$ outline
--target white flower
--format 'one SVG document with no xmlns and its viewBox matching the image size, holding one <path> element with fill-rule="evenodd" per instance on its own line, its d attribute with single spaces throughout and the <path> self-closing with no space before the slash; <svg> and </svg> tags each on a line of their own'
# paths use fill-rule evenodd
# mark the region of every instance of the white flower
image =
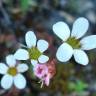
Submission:
<svg viewBox="0 0 96 96">
<path fill-rule="evenodd" d="M 27 46 L 27 50 L 23 49 L 18 49 L 14 55 L 17 60 L 26 60 L 30 59 L 32 64 L 35 65 L 39 62 L 40 63 L 46 63 L 49 59 L 49 57 L 45 55 L 43 55 L 43 52 L 47 50 L 48 48 L 48 42 L 44 40 L 38 40 L 37 42 L 37 39 L 34 33 L 35 32 L 30 31 L 29 30 L 26 34 L 25 38 Z"/>
<path fill-rule="evenodd" d="M 89 25 L 89 24 L 88 20 L 82 17 L 79 18 L 74 22 L 72 32 L 70 35 L 70 30 L 67 24 L 61 21 L 62 22 L 57 22 L 57 23 L 53 25 L 53 30 L 56 35 L 62 40 L 63 40 L 63 44 L 58 48 L 56 55 L 57 59 L 62 62 L 66 62 L 70 60 L 73 54 L 74 56 L 74 58 L 76 62 L 81 64 L 83 65 L 87 65 L 89 61 L 87 54 L 83 51 L 86 50 L 90 50 L 96 48 L 96 35 L 94 35 L 88 36 L 80 40 L 81 37 L 84 36 L 88 29 Z"/>
<path fill-rule="evenodd" d="M 25 64 L 24 63 L 20 64 L 17 65 L 17 63 L 13 55 L 8 55 L 6 58 L 6 63 L 8 64 L 0 63 L 0 74 L 4 75 L 1 80 L 1 84 L 2 88 L 7 89 L 11 88 L 13 84 L 19 89 L 22 89 L 26 87 L 26 81 L 25 77 L 20 73 L 22 73 L 28 70 L 28 66 Z"/>
</svg>

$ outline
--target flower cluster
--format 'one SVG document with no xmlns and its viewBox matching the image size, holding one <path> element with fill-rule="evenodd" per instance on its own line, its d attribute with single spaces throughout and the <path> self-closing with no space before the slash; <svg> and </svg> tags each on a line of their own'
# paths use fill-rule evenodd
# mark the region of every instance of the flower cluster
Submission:
<svg viewBox="0 0 96 96">
<path fill-rule="evenodd" d="M 1 84 L 2 88 L 7 89 L 11 88 L 13 84 L 16 88 L 21 89 L 25 88 L 27 83 L 25 78 L 21 73 L 28 71 L 29 67 L 27 63 L 21 63 L 23 59 L 23 61 L 28 61 L 32 64 L 33 68 L 33 72 L 36 77 L 40 79 L 41 87 L 42 87 L 44 83 L 47 86 L 49 86 L 50 80 L 55 74 L 56 72 L 55 66 L 56 62 L 56 59 L 51 61 L 50 61 L 48 56 L 46 56 L 44 52 L 47 50 L 49 45 L 47 41 L 43 40 L 44 39 L 37 40 L 36 36 L 33 31 L 28 31 L 25 36 L 26 45 L 24 45 L 24 48 L 20 48 L 13 54 L 6 56 L 6 64 L 2 63 L 0 63 L 0 74 L 3 75 L 4 75 L 1 80 Z M 70 30 L 68 26 L 65 22 L 60 21 L 53 25 L 53 31 L 63 42 L 57 50 L 56 55 L 57 59 L 62 62 L 67 62 L 71 59 L 72 55 L 73 55 L 76 62 L 83 65 L 87 65 L 89 62 L 89 60 L 87 54 L 83 51 L 86 50 L 90 50 L 96 48 L 96 35 L 93 35 L 85 37 L 82 40 L 81 38 L 87 32 L 89 25 L 89 24 L 88 20 L 82 17 L 80 17 L 74 22 L 72 32 L 70 32 Z"/>
<path fill-rule="evenodd" d="M 38 64 L 33 68 L 35 76 L 39 78 L 40 80 L 39 84 L 40 83 L 41 83 L 41 87 L 42 87 L 44 83 L 46 86 L 49 86 L 50 80 L 55 74 L 56 73 L 55 70 L 55 60 L 52 61 L 46 64 Z"/>
</svg>

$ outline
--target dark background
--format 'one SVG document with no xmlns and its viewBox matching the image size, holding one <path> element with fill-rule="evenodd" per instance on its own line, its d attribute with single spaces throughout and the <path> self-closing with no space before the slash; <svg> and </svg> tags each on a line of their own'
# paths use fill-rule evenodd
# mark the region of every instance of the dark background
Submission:
<svg viewBox="0 0 96 96">
<path fill-rule="evenodd" d="M 13 53 L 17 50 L 20 43 L 25 44 L 25 33 L 29 30 L 34 30 L 35 33 L 38 38 L 42 38 L 46 40 L 50 43 L 50 46 L 48 52 L 47 52 L 50 57 L 55 58 L 55 54 L 58 47 L 61 43 L 60 39 L 56 37 L 53 33 L 52 29 L 52 25 L 58 21 L 63 21 L 67 23 L 70 27 L 70 29 L 72 29 L 72 25 L 75 20 L 79 17 L 85 17 L 89 20 L 90 24 L 90 26 L 87 35 L 92 34 L 96 34 L 96 0 L 0 0 L 0 62 L 5 62 L 5 58 L 7 54 Z M 15 88 L 6 91 L 1 88 L 0 89 L 0 96 L 96 96 L 96 50 L 92 50 L 88 52 L 87 52 L 91 63 L 86 66 L 78 65 L 80 64 L 75 63 L 74 59 L 73 59 L 69 62 L 64 64 L 59 62 L 56 65 L 56 74 L 51 81 L 49 86 L 48 87 L 44 86 L 41 90 L 39 83 L 38 85 L 38 80 L 34 80 L 34 78 L 29 79 L 27 73 L 25 73 L 27 80 L 27 87 L 23 90 L 19 90 Z M 0 75 L 1 79 L 2 75 Z"/>
</svg>

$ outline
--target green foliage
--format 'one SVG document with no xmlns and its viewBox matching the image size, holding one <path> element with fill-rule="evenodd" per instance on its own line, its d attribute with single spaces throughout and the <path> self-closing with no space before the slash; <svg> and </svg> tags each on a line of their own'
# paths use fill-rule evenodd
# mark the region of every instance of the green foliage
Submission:
<svg viewBox="0 0 96 96">
<path fill-rule="evenodd" d="M 82 93 L 85 89 L 86 88 L 88 87 L 88 84 L 87 84 L 82 81 L 78 80 L 76 83 L 72 82 L 69 82 L 69 88 L 72 92 L 72 90 L 78 93 Z"/>
<path fill-rule="evenodd" d="M 22 11 L 27 11 L 29 7 L 30 0 L 20 0 L 20 6 Z"/>
</svg>

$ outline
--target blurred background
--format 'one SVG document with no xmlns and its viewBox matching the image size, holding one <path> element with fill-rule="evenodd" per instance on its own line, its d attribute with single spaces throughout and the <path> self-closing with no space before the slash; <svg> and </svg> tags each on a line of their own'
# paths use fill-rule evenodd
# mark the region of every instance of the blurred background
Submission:
<svg viewBox="0 0 96 96">
<path fill-rule="evenodd" d="M 52 29 L 52 25 L 58 21 L 63 21 L 67 23 L 70 27 L 70 29 L 72 29 L 72 25 L 75 20 L 79 17 L 85 17 L 89 20 L 90 24 L 90 27 L 86 35 L 95 34 L 96 34 L 96 0 L 0 0 L 0 62 L 5 62 L 5 56 L 11 53 L 13 53 L 20 47 L 20 43 L 25 44 L 25 33 L 30 30 L 34 30 L 35 33 L 38 38 L 38 39 L 42 38 L 48 41 L 50 45 L 48 51 L 45 53 L 51 57 L 49 58 L 55 58 L 55 54 L 58 47 L 61 43 L 62 43 L 60 39 L 54 35 Z M 3 90 L 0 86 L 0 96 L 96 96 L 96 50 L 92 50 L 86 53 L 89 55 L 90 62 L 87 66 L 83 66 L 78 64 L 73 59 L 69 61 L 71 62 L 65 63 L 56 62 L 56 73 L 54 77 L 52 79 L 49 86 L 48 87 L 44 86 L 42 87 L 44 88 L 40 88 L 40 84 L 38 84 L 38 80 L 36 79 L 32 76 L 32 72 L 29 72 L 31 76 L 31 77 L 27 74 L 29 73 L 24 73 L 27 79 L 27 87 L 23 90 L 19 90 L 15 88 L 13 88 L 7 91 Z M 2 76 L 3 75 L 0 75 L 0 80 Z"/>
</svg>

